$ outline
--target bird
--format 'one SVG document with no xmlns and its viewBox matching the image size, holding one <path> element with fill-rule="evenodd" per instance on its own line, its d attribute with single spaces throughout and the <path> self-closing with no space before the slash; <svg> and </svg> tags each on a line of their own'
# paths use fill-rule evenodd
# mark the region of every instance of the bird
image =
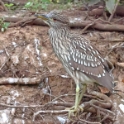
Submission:
<svg viewBox="0 0 124 124">
<path fill-rule="evenodd" d="M 74 33 L 70 30 L 69 25 L 69 21 L 67 17 L 62 15 L 61 13 L 54 11 L 52 11 L 46 14 L 36 14 L 35 17 L 40 18 L 50 27 L 48 31 L 48 36 L 49 34 L 51 44 L 53 48 L 54 52 L 60 61 L 67 72 L 71 77 L 74 81 L 76 85 L 76 89 L 75 104 L 71 109 L 70 107 L 69 116 L 75 115 L 74 116 L 81 111 L 82 111 L 79 105 L 83 96 L 86 91 L 88 85 L 96 83 L 96 84 L 101 85 L 105 87 L 111 92 L 113 91 L 113 80 L 114 80 L 109 67 L 107 60 L 103 58 L 101 54 L 90 42 L 90 40 L 86 39 L 83 35 L 76 33 Z"/>
</svg>

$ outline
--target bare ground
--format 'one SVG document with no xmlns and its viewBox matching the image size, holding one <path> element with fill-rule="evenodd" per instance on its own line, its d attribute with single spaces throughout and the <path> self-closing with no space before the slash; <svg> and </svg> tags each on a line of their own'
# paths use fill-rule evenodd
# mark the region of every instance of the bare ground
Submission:
<svg viewBox="0 0 124 124">
<path fill-rule="evenodd" d="M 37 115 L 34 121 L 35 124 L 47 124 L 45 123 L 54 124 L 59 124 L 72 123 L 72 121 L 69 121 L 67 114 L 60 114 L 59 111 L 60 109 L 63 110 L 69 106 L 67 105 L 62 106 L 54 105 L 48 105 L 52 101 L 57 101 L 61 103 L 69 103 L 73 105 L 74 103 L 75 85 L 73 81 L 64 70 L 62 66 L 58 60 L 55 56 L 52 49 L 47 32 L 48 27 L 42 26 L 27 26 L 23 27 L 10 28 L 4 33 L 0 33 L 0 78 L 1 76 L 0 83 L 0 114 L 0 124 L 31 124 L 34 117 L 34 113 L 41 110 L 43 111 L 42 114 L 37 114 Z M 121 33 L 115 32 L 104 32 L 92 30 L 88 30 L 88 31 L 84 36 L 91 40 L 91 42 L 101 53 L 105 58 L 107 54 L 109 60 L 114 64 L 114 68 L 113 73 L 115 78 L 118 82 L 116 88 L 119 90 L 124 91 L 124 66 L 123 64 L 124 60 L 124 56 L 123 52 L 124 48 L 123 42 L 114 41 L 113 43 L 110 39 L 112 38 L 115 39 L 119 39 L 124 38 L 124 34 L 120 32 Z M 123 118 L 124 112 L 123 108 L 124 104 L 124 96 L 122 92 L 120 92 L 121 97 L 117 95 L 110 97 L 113 102 L 113 107 L 112 111 L 116 114 L 116 119 L 121 119 L 113 122 L 109 119 L 105 120 L 102 124 L 123 124 Z M 46 110 L 58 110 L 58 114 L 53 115 Z M 30 79 L 25 81 L 21 80 L 19 83 L 13 80 L 17 78 L 21 78 L 22 79 L 27 78 Z M 90 120 L 93 121 L 98 121 L 98 118 L 94 114 Z M 83 29 L 72 29 L 73 32 L 79 32 Z M 73 122 L 76 123 L 84 123 L 78 119 Z M 29 106 L 34 104 L 34 107 L 24 108 L 24 106 Z M 37 77 L 38 80 L 32 81 L 34 77 Z M 100 92 L 106 92 L 102 87 Z M 20 107 L 15 108 L 19 105 Z"/>
</svg>

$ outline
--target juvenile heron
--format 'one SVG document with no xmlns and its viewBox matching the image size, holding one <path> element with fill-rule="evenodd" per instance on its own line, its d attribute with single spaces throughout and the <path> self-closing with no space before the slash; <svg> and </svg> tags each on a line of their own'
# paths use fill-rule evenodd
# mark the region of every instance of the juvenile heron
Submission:
<svg viewBox="0 0 124 124">
<path fill-rule="evenodd" d="M 89 84 L 97 83 L 105 87 L 109 90 L 112 91 L 113 87 L 113 79 L 110 73 L 110 70 L 108 66 L 107 62 L 101 55 L 98 50 L 91 45 L 89 40 L 85 38 L 81 35 L 77 34 L 71 32 L 68 25 L 68 21 L 67 17 L 65 17 L 55 12 L 51 12 L 47 14 L 38 14 L 36 15 L 37 17 L 42 19 L 45 23 L 49 25 L 50 29 L 49 30 L 49 35 L 51 43 L 55 53 L 65 69 L 74 80 L 74 81 L 76 85 L 76 92 L 75 105 L 70 110 L 70 114 L 75 114 L 79 112 L 80 110 L 79 104 L 86 90 L 86 86 Z"/>
</svg>

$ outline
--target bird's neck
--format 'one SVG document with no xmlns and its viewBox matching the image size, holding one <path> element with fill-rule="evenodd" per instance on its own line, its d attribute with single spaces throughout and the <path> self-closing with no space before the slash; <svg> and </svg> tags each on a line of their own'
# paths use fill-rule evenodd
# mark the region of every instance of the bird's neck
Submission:
<svg viewBox="0 0 124 124">
<path fill-rule="evenodd" d="M 50 30 L 54 32 L 54 35 L 56 35 L 60 38 L 63 38 L 64 41 L 64 37 L 65 39 L 67 35 L 68 36 L 70 31 L 68 26 L 66 25 L 58 25 L 60 26 L 53 27 L 52 26 Z"/>
<path fill-rule="evenodd" d="M 54 51 L 58 51 L 55 53 L 57 54 L 59 50 L 60 52 L 62 47 L 67 41 L 67 39 L 70 33 L 69 28 L 66 26 L 62 26 L 64 27 L 51 27 L 49 30 L 49 34 L 51 43 L 54 49 Z"/>
</svg>

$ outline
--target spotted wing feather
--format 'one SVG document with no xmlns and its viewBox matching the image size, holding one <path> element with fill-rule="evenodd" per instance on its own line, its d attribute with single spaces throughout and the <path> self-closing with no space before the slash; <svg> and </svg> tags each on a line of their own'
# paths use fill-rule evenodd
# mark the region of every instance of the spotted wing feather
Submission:
<svg viewBox="0 0 124 124">
<path fill-rule="evenodd" d="M 110 74 L 109 73 L 109 68 L 105 59 L 101 57 L 101 54 L 92 46 L 91 45 L 88 40 L 82 37 L 75 37 L 77 36 L 70 38 L 71 40 L 71 44 L 69 48 L 70 58 L 69 63 L 72 68 L 72 69 L 83 72 L 84 73 L 89 77 L 95 80 L 102 85 L 106 87 L 110 90 L 112 90 L 113 85 L 112 84 L 113 79 L 112 78 Z"/>
</svg>

